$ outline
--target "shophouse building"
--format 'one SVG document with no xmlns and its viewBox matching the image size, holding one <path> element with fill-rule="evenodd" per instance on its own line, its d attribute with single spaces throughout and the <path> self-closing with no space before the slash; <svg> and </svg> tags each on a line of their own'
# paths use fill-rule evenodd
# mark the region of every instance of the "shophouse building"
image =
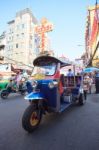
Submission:
<svg viewBox="0 0 99 150">
<path fill-rule="evenodd" d="M 88 7 L 88 12 L 86 24 L 85 40 L 86 50 L 85 56 L 86 64 L 90 66 L 92 66 L 99 67 L 99 5 L 94 5 L 96 6 L 92 6 Z"/>
<path fill-rule="evenodd" d="M 30 9 L 28 8 L 23 10 L 22 10 L 16 13 L 15 19 L 8 22 L 8 26 L 6 36 L 6 42 L 7 40 L 6 49 L 6 55 L 5 60 L 7 63 L 11 63 L 16 65 L 16 67 L 24 67 L 23 64 L 29 65 L 32 66 L 33 59 L 37 56 L 38 52 L 38 50 L 36 46 L 35 39 L 35 34 L 34 29 L 36 24 L 37 26 L 38 22 L 34 15 L 32 13 Z"/>
<path fill-rule="evenodd" d="M 6 32 L 3 32 L 0 36 L 0 64 L 3 64 L 4 62 L 5 49 L 6 43 Z"/>
</svg>

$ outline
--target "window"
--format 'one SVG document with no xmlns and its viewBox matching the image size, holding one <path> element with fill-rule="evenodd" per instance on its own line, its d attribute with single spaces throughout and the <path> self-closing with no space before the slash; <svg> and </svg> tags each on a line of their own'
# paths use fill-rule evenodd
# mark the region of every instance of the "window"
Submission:
<svg viewBox="0 0 99 150">
<path fill-rule="evenodd" d="M 24 37 L 24 33 L 21 33 L 22 37 Z"/>
<path fill-rule="evenodd" d="M 11 37 L 9 37 L 9 40 L 11 40 Z"/>
<path fill-rule="evenodd" d="M 22 24 L 22 28 L 26 27 L 24 26 L 26 25 Z"/>
<path fill-rule="evenodd" d="M 17 34 L 16 36 L 17 40 L 19 38 L 19 34 Z"/>
<path fill-rule="evenodd" d="M 13 28 L 10 28 L 9 30 L 9 34 L 13 33 Z"/>
<path fill-rule="evenodd" d="M 8 50 L 10 50 L 10 46 L 9 45 Z"/>
<path fill-rule="evenodd" d="M 30 39 L 32 40 L 32 35 L 30 35 Z"/>
<path fill-rule="evenodd" d="M 9 29 L 9 35 L 11 33 L 11 29 Z"/>
<path fill-rule="evenodd" d="M 24 48 L 24 43 L 21 43 L 21 48 Z"/>
<path fill-rule="evenodd" d="M 32 48 L 32 44 L 31 45 L 30 43 L 29 48 Z"/>
<path fill-rule="evenodd" d="M 16 48 L 18 48 L 18 44 L 16 44 Z"/>
<path fill-rule="evenodd" d="M 11 51 L 13 48 L 12 44 L 10 47 Z"/>
<path fill-rule="evenodd" d="M 17 28 L 18 31 L 19 29 L 19 25 L 18 24 L 16 28 Z"/>
</svg>

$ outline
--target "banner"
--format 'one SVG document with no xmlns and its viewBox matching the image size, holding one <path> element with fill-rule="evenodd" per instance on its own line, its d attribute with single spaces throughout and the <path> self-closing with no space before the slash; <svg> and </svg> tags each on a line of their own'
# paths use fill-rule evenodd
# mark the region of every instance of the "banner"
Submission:
<svg viewBox="0 0 99 150">
<path fill-rule="evenodd" d="M 93 22 L 91 34 L 90 41 L 90 46 L 92 46 L 94 42 L 95 42 L 97 37 L 97 33 L 99 32 L 99 9 L 95 9 Z"/>
</svg>

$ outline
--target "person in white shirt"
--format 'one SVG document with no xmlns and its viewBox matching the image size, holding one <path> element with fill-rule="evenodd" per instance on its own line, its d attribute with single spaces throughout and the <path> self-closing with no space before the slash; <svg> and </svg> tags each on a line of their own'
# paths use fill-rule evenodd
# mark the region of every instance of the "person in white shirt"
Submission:
<svg viewBox="0 0 99 150">
<path fill-rule="evenodd" d="M 22 76 L 21 72 L 18 72 L 16 78 L 17 88 L 19 88 L 20 82 L 22 78 Z"/>
<path fill-rule="evenodd" d="M 84 95 L 86 101 L 88 90 L 89 92 L 89 79 L 90 79 L 88 75 L 86 74 L 84 74 L 83 83 Z"/>
</svg>

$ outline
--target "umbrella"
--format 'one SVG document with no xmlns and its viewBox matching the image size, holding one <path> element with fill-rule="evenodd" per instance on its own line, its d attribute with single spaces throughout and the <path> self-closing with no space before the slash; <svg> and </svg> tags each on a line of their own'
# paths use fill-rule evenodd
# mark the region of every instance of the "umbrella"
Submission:
<svg viewBox="0 0 99 150">
<path fill-rule="evenodd" d="M 99 68 L 93 67 L 89 67 L 91 68 L 86 68 L 82 71 L 86 73 L 90 73 L 94 71 L 99 71 Z"/>
</svg>

